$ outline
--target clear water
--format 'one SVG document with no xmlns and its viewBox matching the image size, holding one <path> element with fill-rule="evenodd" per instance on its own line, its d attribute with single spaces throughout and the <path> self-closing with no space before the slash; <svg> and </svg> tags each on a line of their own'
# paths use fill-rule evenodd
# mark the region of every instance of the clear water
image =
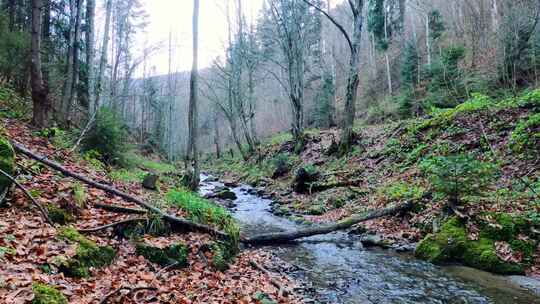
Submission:
<svg viewBox="0 0 540 304">
<path fill-rule="evenodd" d="M 317 303 L 463 303 L 480 304 L 487 303 L 504 304 L 508 303 L 525 304 L 540 303 L 540 299 L 525 291 L 508 284 L 504 278 L 466 267 L 455 267 L 443 268 L 415 259 L 409 255 L 398 254 L 382 250 L 364 249 L 359 241 L 353 236 L 341 232 L 311 237 L 302 241 L 267 248 L 284 260 L 300 268 L 291 275 L 306 282 L 310 285 Z M 247 235 L 269 232 L 298 229 L 299 225 L 284 218 L 273 215 L 270 211 L 270 201 L 248 193 L 249 186 L 241 186 L 230 190 L 235 192 L 238 198 L 233 213 L 242 226 L 242 231 Z M 218 182 L 205 182 L 207 176 L 202 176 L 201 194 L 210 193 L 214 188 L 224 186 Z"/>
</svg>

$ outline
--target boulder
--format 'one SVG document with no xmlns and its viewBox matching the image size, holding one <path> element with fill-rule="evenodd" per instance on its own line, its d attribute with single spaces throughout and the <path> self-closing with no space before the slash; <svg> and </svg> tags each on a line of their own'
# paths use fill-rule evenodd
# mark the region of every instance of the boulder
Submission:
<svg viewBox="0 0 540 304">
<path fill-rule="evenodd" d="M 144 177 L 142 185 L 145 189 L 153 190 L 157 190 L 158 189 L 158 185 L 159 176 L 155 174 L 148 174 Z"/>
<path fill-rule="evenodd" d="M 237 198 L 236 194 L 232 191 L 228 189 L 225 189 L 221 191 L 214 194 L 214 197 L 217 198 L 227 200 L 236 200 Z"/>
</svg>

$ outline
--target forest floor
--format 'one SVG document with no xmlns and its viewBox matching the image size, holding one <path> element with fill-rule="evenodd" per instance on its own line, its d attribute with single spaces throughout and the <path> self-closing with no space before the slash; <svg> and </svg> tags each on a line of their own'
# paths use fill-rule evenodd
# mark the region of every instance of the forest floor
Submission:
<svg viewBox="0 0 540 304">
<path fill-rule="evenodd" d="M 400 121 L 382 125 L 358 127 L 356 131 L 359 139 L 348 156 L 340 157 L 330 153 L 339 137 L 339 130 L 307 130 L 305 148 L 299 153 L 294 153 L 294 143 L 290 134 L 284 132 L 268 140 L 260 147 L 260 155 L 247 161 L 227 155 L 220 159 L 209 159 L 205 164 L 206 169 L 230 183 L 240 182 L 253 184 L 262 194 L 274 200 L 273 214 L 285 216 L 306 226 L 340 220 L 358 212 L 382 208 L 407 201 L 415 203 L 412 210 L 399 216 L 380 218 L 358 225 L 356 231 L 365 235 L 377 235 L 376 244 L 385 247 L 414 248 L 414 244 L 423 243 L 423 251 L 416 255 L 433 262 L 459 262 L 474 267 L 502 274 L 524 274 L 540 277 L 540 252 L 538 247 L 540 234 L 540 89 L 519 96 L 502 100 L 492 100 L 484 96 L 478 96 L 454 109 L 439 112 L 424 118 Z M 449 157 L 456 154 L 464 155 L 480 162 L 464 161 L 455 165 L 458 173 L 456 180 L 460 201 L 457 211 L 461 216 L 458 226 L 453 228 L 447 205 L 447 194 L 426 171 L 428 161 L 437 157 Z M 294 191 L 299 168 L 314 175 L 303 191 Z M 470 185 L 483 184 L 487 184 L 479 191 L 466 192 Z M 487 164 L 496 168 L 492 173 L 479 173 Z M 450 239 L 459 239 L 458 245 L 452 245 Z M 465 176 L 476 171 L 478 176 Z M 482 259 L 470 258 L 482 254 Z M 461 250 L 472 254 L 460 255 Z"/>
<path fill-rule="evenodd" d="M 166 303 L 273 303 L 299 303 L 299 297 L 294 294 L 283 295 L 270 281 L 276 279 L 291 291 L 295 284 L 279 274 L 271 276 L 252 267 L 250 261 L 263 266 L 275 263 L 272 256 L 259 250 L 243 250 L 224 272 L 216 270 L 209 261 L 213 259 L 212 253 L 202 250 L 213 242 L 210 236 L 194 232 L 161 236 L 144 235 L 136 241 L 163 248 L 172 244 L 185 244 L 188 250 L 187 266 L 178 269 L 166 268 L 150 262 L 136 252 L 136 242 L 132 239 L 115 237 L 110 230 L 85 236 L 92 246 L 110 246 L 117 252 L 111 264 L 100 267 L 90 267 L 89 272 L 81 278 L 74 278 L 60 271 L 65 261 L 85 254 L 80 250 L 82 241 L 77 248 L 70 238 L 62 237 L 66 226 L 57 225 L 53 227 L 47 225 L 20 189 L 15 189 L 0 210 L 0 303 L 27 303 L 35 297 L 40 283 L 55 287 L 68 298 L 69 303 L 99 303 L 105 296 L 121 287 L 143 288 L 136 292 L 126 289 L 114 294 L 106 303 L 140 303 L 141 298 Z M 93 159 L 80 156 L 77 152 L 70 152 L 71 146 L 59 141 L 59 134 L 50 139 L 20 120 L 2 118 L 1 125 L 4 135 L 28 148 L 62 164 L 68 169 L 156 204 L 173 214 L 185 216 L 185 211 L 164 202 L 163 196 L 174 184 L 174 177 L 171 183 L 162 182 L 158 191 L 144 190 L 141 185 L 141 176 L 148 172 L 158 173 L 175 177 L 174 167 L 154 161 L 139 159 L 136 169 L 109 171 Z M 59 208 L 72 210 L 73 219 L 69 214 L 63 220 L 69 225 L 78 229 L 95 227 L 132 217 L 95 208 L 95 203 L 110 204 L 134 208 L 138 207 L 101 190 L 90 188 L 21 155 L 16 155 L 17 179 L 35 198 L 39 203 L 51 210 Z"/>
</svg>

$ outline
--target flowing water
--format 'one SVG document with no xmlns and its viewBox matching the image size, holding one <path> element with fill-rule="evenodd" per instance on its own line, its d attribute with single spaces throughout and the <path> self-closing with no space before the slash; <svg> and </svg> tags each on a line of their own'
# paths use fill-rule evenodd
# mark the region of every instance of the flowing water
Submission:
<svg viewBox="0 0 540 304">
<path fill-rule="evenodd" d="M 385 250 L 364 249 L 357 237 L 341 232 L 311 237 L 305 240 L 284 245 L 269 247 L 279 258 L 299 267 L 291 276 L 308 283 L 317 303 L 462 303 L 529 304 L 540 303 L 540 299 L 531 294 L 512 285 L 504 278 L 466 267 L 439 267 L 426 262 L 420 261 L 409 255 L 395 253 Z M 249 193 L 249 186 L 242 186 L 231 189 L 239 197 L 235 201 L 236 207 L 232 209 L 234 216 L 241 224 L 243 233 L 250 235 L 262 233 L 298 229 L 300 225 L 281 217 L 273 215 L 270 211 L 271 201 Z M 222 187 L 223 183 L 206 181 L 208 176 L 202 175 L 201 194 L 211 193 L 216 187 Z"/>
</svg>

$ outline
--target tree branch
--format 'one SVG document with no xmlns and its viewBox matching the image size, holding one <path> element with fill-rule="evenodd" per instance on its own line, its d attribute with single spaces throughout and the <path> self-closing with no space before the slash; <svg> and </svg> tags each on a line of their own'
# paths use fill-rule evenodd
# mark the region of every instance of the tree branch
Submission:
<svg viewBox="0 0 540 304">
<path fill-rule="evenodd" d="M 51 219 L 49 218 L 48 213 L 43 206 L 36 201 L 32 196 L 26 189 L 26 188 L 19 183 L 16 179 L 6 172 L 1 169 L 0 170 L 0 174 L 4 175 L 7 178 L 14 183 L 17 187 L 23 191 L 23 192 L 39 210 L 43 217 L 46 222 L 50 225 L 54 227 L 54 225 Z"/>
</svg>

